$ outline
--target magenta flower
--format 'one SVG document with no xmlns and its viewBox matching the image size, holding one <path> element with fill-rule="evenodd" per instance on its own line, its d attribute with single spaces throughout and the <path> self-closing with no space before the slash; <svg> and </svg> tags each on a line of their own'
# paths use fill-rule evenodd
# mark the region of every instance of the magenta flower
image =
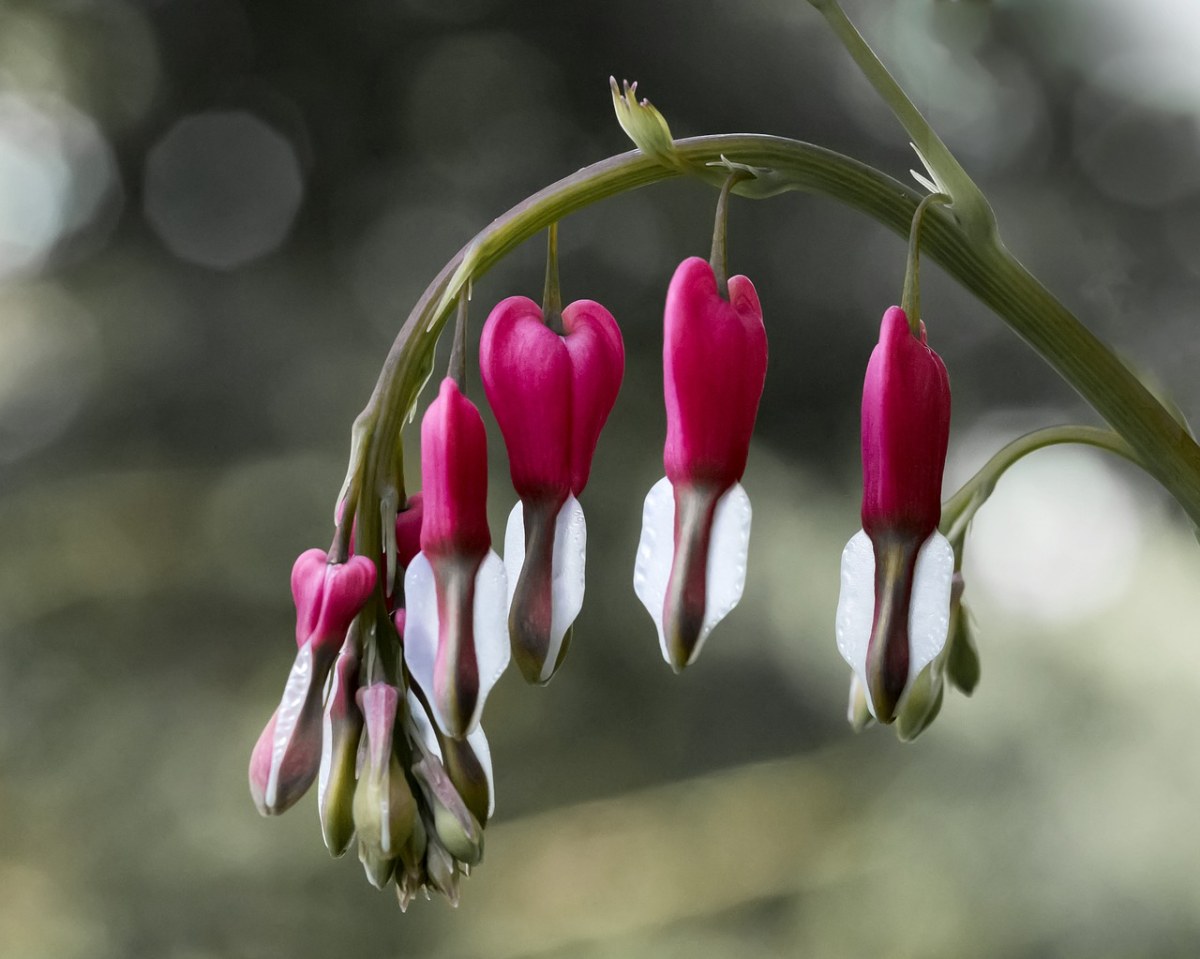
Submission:
<svg viewBox="0 0 1200 959">
<path fill-rule="evenodd" d="M 598 303 L 580 299 L 561 312 L 565 335 L 559 335 L 546 324 L 542 308 L 526 297 L 509 297 L 494 308 L 486 323 L 481 337 L 480 366 L 484 388 L 505 439 L 513 484 L 520 498 L 507 523 L 504 554 L 510 602 L 509 629 L 517 662 L 529 682 L 546 683 L 553 675 L 566 651 L 566 636 L 581 607 L 584 592 L 586 527 L 577 498 L 586 484 L 598 436 L 615 402 L 623 374 L 624 350 L 620 332 L 611 314 Z"/>
<path fill-rule="evenodd" d="M 511 654 L 505 626 L 506 577 L 503 564 L 492 550 L 486 511 L 487 484 L 486 433 L 479 411 L 462 393 L 453 379 L 446 378 L 423 418 L 421 434 L 423 493 L 423 515 L 419 552 L 408 566 L 405 575 L 406 614 L 404 647 L 405 661 L 414 680 L 428 695 L 435 721 L 446 735 L 462 739 L 477 726 L 484 701 L 508 663 Z"/>
<path fill-rule="evenodd" d="M 251 796 L 262 815 L 281 814 L 304 794 L 318 774 L 321 752 L 322 695 L 328 675 L 352 621 L 375 588 L 376 564 L 358 555 L 343 564 L 329 564 L 325 552 L 315 548 L 302 554 L 294 564 L 291 583 L 297 614 L 296 638 L 299 648 L 279 705 L 252 751 L 249 773 Z"/>
<path fill-rule="evenodd" d="M 766 374 L 767 345 L 761 307 L 752 282 L 742 275 L 728 281 L 728 300 L 721 295 L 710 263 L 695 257 L 685 260 L 674 273 L 667 295 L 664 325 L 664 387 L 667 415 L 667 437 L 664 452 L 666 475 L 647 495 L 634 578 L 635 591 L 656 622 L 663 656 L 677 671 L 694 661 L 711 630 L 740 600 L 744 586 L 751 516 L 750 502 L 740 483 Z"/>
<path fill-rule="evenodd" d="M 939 356 L 926 345 L 925 327 L 915 336 L 902 309 L 892 306 L 883 316 L 879 339 L 867 367 L 862 404 L 863 528 L 848 544 L 842 557 L 841 588 L 836 626 L 839 650 L 853 669 L 872 715 L 883 722 L 892 722 L 901 699 L 917 675 L 937 657 L 947 640 L 954 559 L 951 544 L 937 531 L 941 510 L 941 484 L 949 436 L 950 392 L 947 372 Z"/>
</svg>

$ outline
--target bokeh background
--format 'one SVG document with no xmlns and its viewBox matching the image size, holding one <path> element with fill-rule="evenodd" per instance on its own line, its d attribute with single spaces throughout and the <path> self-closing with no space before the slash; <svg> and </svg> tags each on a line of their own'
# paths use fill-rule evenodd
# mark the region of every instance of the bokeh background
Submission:
<svg viewBox="0 0 1200 959">
<path fill-rule="evenodd" d="M 506 675 L 487 710 L 500 797 L 484 864 L 465 885 L 462 907 L 420 902 L 405 915 L 367 885 L 355 860 L 328 859 L 309 797 L 281 820 L 261 821 L 246 794 L 247 752 L 276 702 L 292 656 L 289 565 L 301 549 L 326 544 L 352 423 L 402 318 L 441 264 L 494 216 L 544 184 L 627 146 L 610 112 L 608 74 L 636 79 L 681 135 L 755 130 L 814 140 L 904 176 L 913 162 L 904 136 L 803 1 L 537 3 L 472 0 L 0 0 L 0 955 L 8 959 L 164 959 L 376 957 L 1193 957 L 1200 954 L 1200 763 L 1193 710 L 1200 690 L 1200 553 L 1182 513 L 1134 469 L 1082 450 L 1043 451 L 1005 479 L 968 538 L 966 597 L 977 621 L 984 679 L 972 700 L 949 694 L 940 720 L 911 747 L 878 728 L 856 738 L 843 722 L 848 675 L 831 638 L 841 546 L 857 527 L 857 393 L 882 310 L 899 297 L 904 242 L 825 199 L 792 195 L 732 208 L 730 264 L 759 285 L 771 340 L 770 372 L 746 481 L 756 512 L 747 595 L 684 677 L 672 676 L 629 585 L 643 494 L 661 473 L 660 315 L 666 281 L 679 258 L 707 250 L 714 194 L 699 183 L 667 183 L 571 216 L 562 226 L 564 296 L 602 300 L 623 324 L 630 362 L 583 501 L 590 518 L 589 595 L 564 672 L 545 690 Z M 1049 286 L 1185 412 L 1200 413 L 1196 319 L 1200 290 L 1200 14 L 1191 0 L 859 3 L 847 7 L 994 202 L 1006 241 Z M 956 389 L 948 493 L 1004 440 L 1038 424 L 1093 419 L 1075 396 L 987 310 L 928 265 L 923 310 Z M 503 295 L 541 291 L 542 244 L 531 242 L 476 286 L 477 319 Z M 499 436 L 491 423 L 493 528 L 513 502 Z"/>
</svg>

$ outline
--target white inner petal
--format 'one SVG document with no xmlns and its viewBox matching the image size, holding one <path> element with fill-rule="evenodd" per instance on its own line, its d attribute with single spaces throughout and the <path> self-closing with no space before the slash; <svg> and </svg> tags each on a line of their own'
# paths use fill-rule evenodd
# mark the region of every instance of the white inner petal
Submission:
<svg viewBox="0 0 1200 959">
<path fill-rule="evenodd" d="M 438 714 L 433 694 L 433 679 L 438 633 L 438 622 L 436 589 L 431 565 L 423 552 L 419 552 L 406 569 L 404 583 L 406 616 L 403 641 L 405 664 L 414 681 L 426 694 L 439 727 L 444 729 L 446 724 Z"/>
<path fill-rule="evenodd" d="M 507 579 L 503 562 L 494 551 L 489 550 L 476 575 L 474 603 L 474 635 L 479 681 L 479 691 L 475 709 L 467 728 L 468 735 L 477 728 L 485 699 L 508 665 L 511 657 L 507 618 Z"/>
<path fill-rule="evenodd" d="M 689 663 L 695 659 L 713 628 L 737 605 L 744 591 L 752 510 L 748 495 L 740 483 L 736 483 L 717 501 L 706 566 L 706 607 L 700 634 Z M 663 608 L 674 555 L 674 492 L 671 482 L 665 476 L 648 492 L 643 509 L 643 523 L 634 572 L 634 590 L 656 624 L 661 650 L 666 661 L 670 662 L 663 627 Z"/>
<path fill-rule="evenodd" d="M 496 553 L 490 550 L 476 573 L 474 601 L 474 647 L 479 689 L 474 711 L 467 726 L 468 734 L 476 728 L 486 698 L 508 664 L 511 655 L 507 625 L 507 585 L 504 565 Z M 448 735 L 448 725 L 438 706 L 433 690 L 434 667 L 437 653 L 438 623 L 436 588 L 430 564 L 421 551 L 407 568 L 405 576 L 406 614 L 404 644 L 405 663 L 413 679 L 425 692 L 430 702 L 434 720 L 442 731 Z"/>
<path fill-rule="evenodd" d="M 740 483 L 736 483 L 717 500 L 706 570 L 706 610 L 701 633 L 689 663 L 696 658 L 712 629 L 735 607 L 742 597 L 745 583 L 752 512 L 749 498 Z"/>
<path fill-rule="evenodd" d="M 574 495 L 569 495 L 556 516 L 552 563 L 551 606 L 551 641 L 539 679 L 547 682 L 553 673 L 565 635 L 581 610 L 585 589 L 586 525 L 582 509 Z M 507 579 L 508 604 L 510 608 L 525 557 L 525 537 L 522 502 L 518 501 L 511 511 L 507 522 L 504 546 L 504 563 Z"/>
<path fill-rule="evenodd" d="M 946 642 L 949 626 L 950 595 L 954 564 L 953 549 L 945 537 L 935 530 L 918 551 L 909 610 L 909 670 L 906 688 L 920 671 L 940 653 Z M 866 658 L 874 617 L 875 558 L 871 539 L 861 530 L 851 538 L 843 552 L 841 564 L 841 587 L 835 623 L 835 631 L 839 652 L 851 667 L 866 693 L 867 705 L 873 717 L 875 713 L 866 676 Z"/>
<path fill-rule="evenodd" d="M 674 499 L 673 488 L 668 478 L 664 477 L 653 486 L 646 497 L 643 509 L 643 521 L 635 563 L 633 583 L 635 593 L 650 614 L 656 626 L 661 649 L 665 660 L 670 663 L 663 628 L 663 611 L 667 586 L 673 559 L 674 543 Z"/>
</svg>

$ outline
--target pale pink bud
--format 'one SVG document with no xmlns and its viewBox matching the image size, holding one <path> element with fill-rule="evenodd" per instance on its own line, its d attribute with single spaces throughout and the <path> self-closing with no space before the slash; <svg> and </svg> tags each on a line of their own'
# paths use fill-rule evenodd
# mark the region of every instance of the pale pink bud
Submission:
<svg viewBox="0 0 1200 959">
<path fill-rule="evenodd" d="M 294 565 L 291 578 L 291 587 L 297 613 L 296 638 L 300 648 L 310 641 L 320 648 L 331 647 L 334 654 L 340 648 L 350 624 L 374 589 L 377 573 L 375 563 L 362 556 L 352 556 L 345 564 L 331 564 L 324 550 L 310 549 L 299 556 Z"/>
</svg>

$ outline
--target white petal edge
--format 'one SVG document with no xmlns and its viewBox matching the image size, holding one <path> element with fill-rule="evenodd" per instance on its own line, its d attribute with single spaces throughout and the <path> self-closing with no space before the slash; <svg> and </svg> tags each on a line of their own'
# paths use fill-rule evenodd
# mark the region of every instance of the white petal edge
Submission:
<svg viewBox="0 0 1200 959">
<path fill-rule="evenodd" d="M 706 568 L 706 608 L 699 638 L 688 664 L 695 660 L 712 630 L 739 602 L 744 591 L 752 510 L 748 495 L 740 483 L 736 483 L 717 500 Z M 668 478 L 664 477 L 651 488 L 644 503 L 642 528 L 634 570 L 634 591 L 655 621 L 663 659 L 670 663 L 663 627 L 663 608 L 674 555 L 674 489 Z"/>
<path fill-rule="evenodd" d="M 582 509 L 574 495 L 569 495 L 556 517 L 551 576 L 551 643 L 540 676 L 541 681 L 548 681 L 554 671 L 565 634 L 581 611 L 585 591 L 586 525 Z M 525 557 L 525 539 L 522 501 L 517 501 L 507 521 L 504 545 L 504 563 L 507 580 L 507 604 L 510 608 Z"/>
<path fill-rule="evenodd" d="M 906 689 L 922 669 L 934 660 L 944 647 L 949 632 L 951 588 L 954 566 L 953 548 L 943 535 L 936 531 L 923 543 L 917 556 L 909 615 L 910 656 Z M 841 563 L 841 586 L 835 624 L 838 651 L 853 670 L 865 692 L 868 709 L 876 716 L 866 677 L 866 659 L 874 615 L 875 560 L 871 539 L 861 530 L 851 538 L 843 552 Z"/>
<path fill-rule="evenodd" d="M 309 705 L 314 667 L 314 651 L 311 641 L 299 649 L 285 686 L 278 709 L 273 733 L 271 762 L 268 773 L 268 779 L 264 793 L 264 803 L 267 808 L 275 807 L 278 798 L 279 776 L 289 743 L 306 709 Z"/>
<path fill-rule="evenodd" d="M 504 564 L 494 551 L 489 551 L 476 573 L 474 603 L 474 636 L 479 685 L 479 692 L 474 711 L 467 726 L 468 738 L 477 727 L 486 698 L 508 665 L 511 655 L 507 625 L 507 588 Z M 436 589 L 432 568 L 424 553 L 419 552 L 405 572 L 405 593 L 406 611 L 404 645 L 405 663 L 413 679 L 428 695 L 437 727 L 448 735 L 447 724 L 436 703 L 433 693 L 433 679 L 437 648 L 438 622 Z"/>
</svg>

